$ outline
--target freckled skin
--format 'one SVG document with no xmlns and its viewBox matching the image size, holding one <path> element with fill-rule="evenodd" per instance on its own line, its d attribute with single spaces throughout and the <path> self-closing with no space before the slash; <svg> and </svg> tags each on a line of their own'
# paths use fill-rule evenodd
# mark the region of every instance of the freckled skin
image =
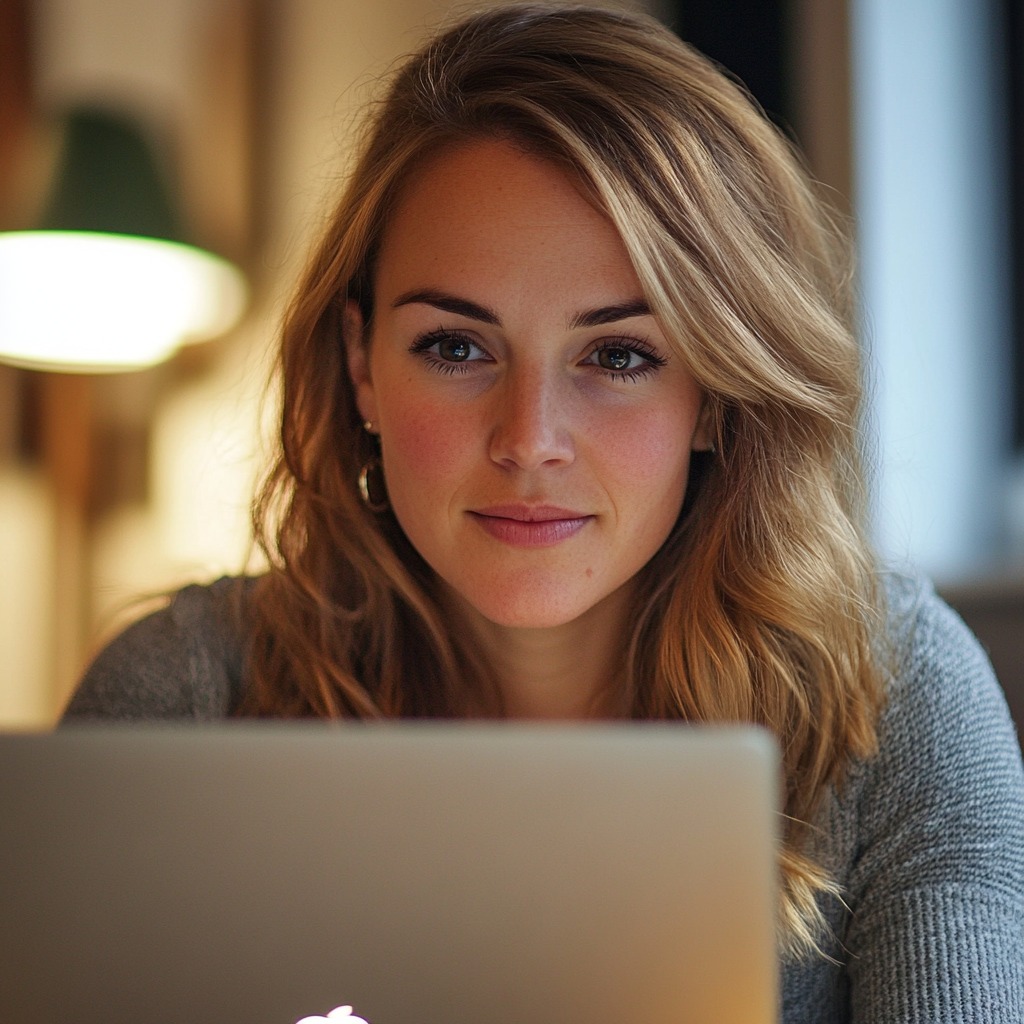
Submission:
<svg viewBox="0 0 1024 1024">
<path fill-rule="evenodd" d="M 634 576 L 664 542 L 682 507 L 691 449 L 705 446 L 699 389 L 651 315 L 644 310 L 607 323 L 579 325 L 579 314 L 643 301 L 643 293 L 620 238 L 610 222 L 584 200 L 561 170 L 504 143 L 488 141 L 443 151 L 411 179 L 385 231 L 375 282 L 375 317 L 367 345 L 350 347 L 350 366 L 361 414 L 379 430 L 389 499 L 400 524 L 417 550 L 471 611 L 498 626 L 557 629 L 609 604 L 617 607 L 613 620 L 621 620 Z M 536 546 L 505 542 L 482 528 L 481 509 L 556 505 L 581 519 L 584 525 L 560 543 Z M 451 307 L 450 296 L 486 311 L 493 322 Z M 601 362 L 606 345 L 614 360 L 628 360 L 628 373 L 614 372 Z"/>
</svg>

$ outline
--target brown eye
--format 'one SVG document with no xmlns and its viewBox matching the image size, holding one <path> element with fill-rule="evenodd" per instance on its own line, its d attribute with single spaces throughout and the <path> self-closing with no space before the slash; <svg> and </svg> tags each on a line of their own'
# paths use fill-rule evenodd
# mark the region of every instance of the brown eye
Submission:
<svg viewBox="0 0 1024 1024">
<path fill-rule="evenodd" d="M 655 350 L 648 342 L 642 339 L 616 338 L 606 339 L 593 348 L 587 357 L 583 360 L 583 364 L 595 367 L 612 380 L 635 382 L 658 372 L 667 362 L 666 358 Z"/>
<path fill-rule="evenodd" d="M 420 336 L 410 347 L 410 353 L 421 358 L 427 367 L 443 375 L 462 374 L 469 373 L 479 363 L 493 362 L 486 351 L 469 335 L 461 332 L 439 329 Z"/>
<path fill-rule="evenodd" d="M 605 369 L 615 371 L 622 371 L 629 368 L 634 353 L 623 347 L 602 347 L 597 354 L 598 364 Z"/>
<path fill-rule="evenodd" d="M 460 362 L 468 360 L 472 353 L 472 345 L 467 339 L 456 335 L 444 338 L 437 343 L 437 353 L 440 358 L 452 362 Z"/>
</svg>

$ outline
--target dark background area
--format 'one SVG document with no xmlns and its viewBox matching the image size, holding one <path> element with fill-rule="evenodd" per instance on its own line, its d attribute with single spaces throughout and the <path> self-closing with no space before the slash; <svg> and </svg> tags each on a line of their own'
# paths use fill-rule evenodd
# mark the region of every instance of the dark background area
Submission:
<svg viewBox="0 0 1024 1024">
<path fill-rule="evenodd" d="M 1010 221 L 1012 262 L 1013 338 L 1014 417 L 1013 430 L 1014 445 L 1017 453 L 1024 453 L 1024 2 L 1020 0 L 1001 0 L 1004 45 L 1003 58 L 1009 136 L 1007 149 L 1009 158 L 1009 176 L 1011 196 Z"/>
<path fill-rule="evenodd" d="M 676 0 L 669 8 L 667 20 L 676 33 L 723 66 L 742 81 L 773 120 L 791 134 L 794 120 L 790 44 L 787 28 L 789 21 L 789 4 L 774 0 Z"/>
</svg>

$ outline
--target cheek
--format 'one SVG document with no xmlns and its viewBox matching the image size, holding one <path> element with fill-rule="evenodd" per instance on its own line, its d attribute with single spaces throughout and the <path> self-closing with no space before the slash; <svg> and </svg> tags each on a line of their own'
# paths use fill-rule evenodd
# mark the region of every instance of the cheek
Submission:
<svg viewBox="0 0 1024 1024">
<path fill-rule="evenodd" d="M 687 477 L 693 425 L 689 417 L 681 417 L 677 409 L 666 409 L 659 415 L 641 415 L 619 425 L 617 429 L 603 432 L 600 447 L 607 465 L 616 466 L 636 490 L 638 498 L 667 494 L 681 500 Z"/>
<path fill-rule="evenodd" d="M 382 416 L 382 435 L 384 446 L 384 458 L 389 487 L 401 487 L 405 479 L 414 478 L 420 481 L 445 478 L 457 472 L 476 435 L 474 427 L 449 404 L 444 405 L 407 394 L 395 394 L 395 400 L 389 403 Z"/>
</svg>

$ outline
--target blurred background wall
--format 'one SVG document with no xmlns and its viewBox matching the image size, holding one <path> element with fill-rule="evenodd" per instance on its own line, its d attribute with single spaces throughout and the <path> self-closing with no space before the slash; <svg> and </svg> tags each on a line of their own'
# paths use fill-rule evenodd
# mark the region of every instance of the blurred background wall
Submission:
<svg viewBox="0 0 1024 1024">
<path fill-rule="evenodd" d="M 77 375 L 0 366 L 0 727 L 52 723 L 91 652 L 141 607 L 136 600 L 194 580 L 253 568 L 247 506 L 273 436 L 273 394 L 265 389 L 277 321 L 307 245 L 344 173 L 356 118 L 390 64 L 457 8 L 437 0 L 5 0 L 0 7 L 0 231 L 32 226 L 54 165 L 53 112 L 74 99 L 110 101 L 131 110 L 159 139 L 193 232 L 206 246 L 235 260 L 247 274 L 251 295 L 246 317 L 228 336 L 184 349 L 165 365 L 133 373 Z M 803 147 L 813 171 L 855 221 L 860 244 L 865 346 L 871 366 L 877 535 L 885 553 L 933 574 L 969 614 L 1001 622 L 989 646 L 1024 633 L 1016 571 L 1024 545 L 1024 486 L 1018 464 L 1014 289 L 1012 52 L 1017 0 L 662 0 L 622 5 L 647 8 L 741 76 L 773 117 Z"/>
</svg>

